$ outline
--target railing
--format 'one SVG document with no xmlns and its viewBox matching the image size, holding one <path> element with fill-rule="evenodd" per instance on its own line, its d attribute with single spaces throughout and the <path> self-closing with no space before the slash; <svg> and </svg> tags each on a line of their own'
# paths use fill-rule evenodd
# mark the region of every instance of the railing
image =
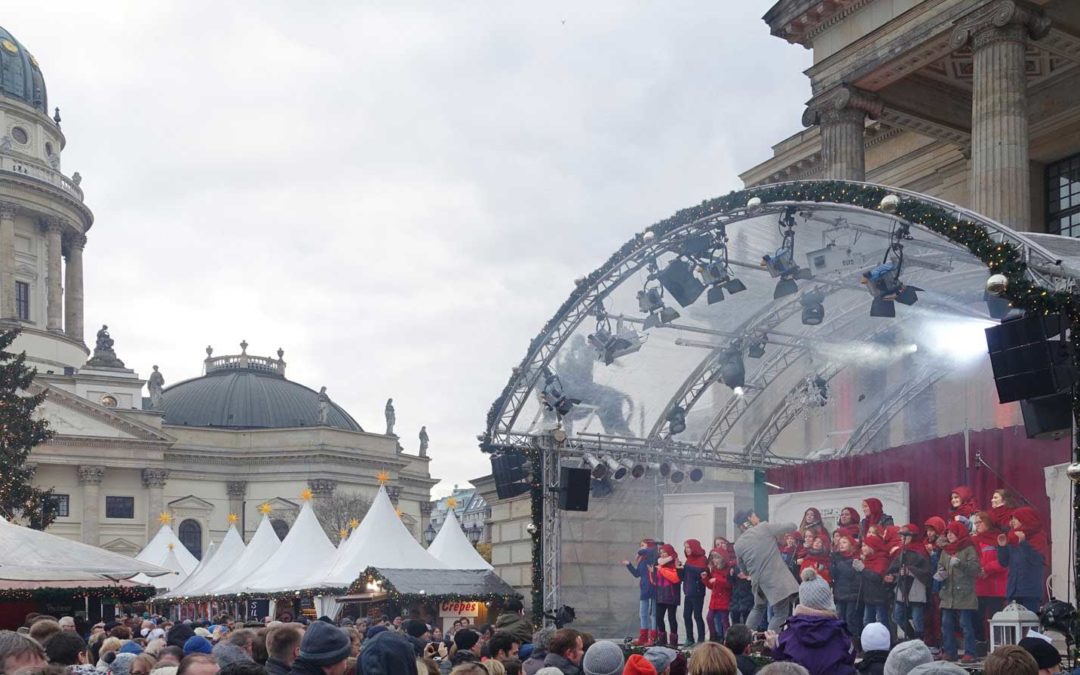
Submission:
<svg viewBox="0 0 1080 675">
<path fill-rule="evenodd" d="M 236 370 L 245 369 L 272 373 L 284 376 L 285 370 L 285 361 L 266 357 L 252 356 L 241 354 L 206 358 L 205 363 L 206 373 L 221 370 Z"/>
<path fill-rule="evenodd" d="M 27 162 L 5 155 L 0 155 L 0 172 L 12 173 L 40 181 L 61 189 L 76 198 L 81 202 L 84 198 L 82 189 L 73 181 L 61 173 L 50 168 Z"/>
</svg>

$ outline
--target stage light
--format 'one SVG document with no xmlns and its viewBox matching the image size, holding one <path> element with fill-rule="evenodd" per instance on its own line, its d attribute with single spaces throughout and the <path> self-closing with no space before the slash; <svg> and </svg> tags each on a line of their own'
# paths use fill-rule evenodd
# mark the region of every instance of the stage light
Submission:
<svg viewBox="0 0 1080 675">
<path fill-rule="evenodd" d="M 695 467 L 688 472 L 688 476 L 691 482 L 695 483 L 699 482 L 703 479 L 704 475 L 703 470 L 699 468 Z"/>
<path fill-rule="evenodd" d="M 560 417 L 567 415 L 571 410 L 581 400 L 568 397 L 564 394 L 561 383 L 557 375 L 549 371 L 545 367 L 545 383 L 541 394 L 544 407 L 548 410 L 554 412 Z"/>
<path fill-rule="evenodd" d="M 900 223 L 895 226 L 891 234 L 892 243 L 883 258 L 882 263 L 863 273 L 860 282 L 865 285 L 872 298 L 871 317 L 895 317 L 894 301 L 907 305 L 914 305 L 918 299 L 916 291 L 923 290 L 916 287 L 904 284 L 900 278 L 904 260 L 903 241 L 911 238 L 909 225 Z"/>
<path fill-rule="evenodd" d="M 608 468 L 611 478 L 616 482 L 621 482 L 626 476 L 628 472 L 628 469 L 618 461 L 609 455 L 602 455 L 600 459 Z"/>
<path fill-rule="evenodd" d="M 1003 297 L 996 296 L 987 290 L 984 294 L 983 298 L 987 306 L 989 316 L 994 319 L 1001 320 L 1007 315 L 1011 307 L 1010 301 Z"/>
<path fill-rule="evenodd" d="M 686 430 L 686 421 L 685 419 L 686 413 L 685 409 L 680 406 L 674 406 L 669 412 L 666 417 L 667 422 L 670 435 L 674 436 Z"/>
<path fill-rule="evenodd" d="M 667 477 L 668 481 L 674 484 L 680 484 L 685 480 L 686 474 L 684 470 L 674 463 L 670 463 Z"/>
<path fill-rule="evenodd" d="M 647 466 L 645 463 L 636 461 L 628 458 L 624 458 L 619 460 L 619 464 L 629 473 L 630 477 L 636 480 L 641 478 L 647 474 Z"/>
<path fill-rule="evenodd" d="M 749 344 L 747 352 L 748 357 L 757 359 L 762 357 L 765 352 L 765 345 L 768 341 L 767 335 L 762 335 L 759 339 L 754 341 Z"/>
<path fill-rule="evenodd" d="M 700 296 L 705 289 L 704 285 L 694 276 L 691 266 L 683 258 L 675 258 L 665 268 L 656 274 L 657 280 L 671 296 L 683 307 L 691 306 Z"/>
<path fill-rule="evenodd" d="M 667 478 L 672 468 L 673 464 L 667 461 L 659 463 L 658 467 L 658 471 L 661 477 Z"/>
<path fill-rule="evenodd" d="M 745 284 L 734 276 L 730 268 L 726 243 L 726 230 L 719 235 L 721 243 L 713 253 L 711 259 L 700 266 L 696 269 L 709 289 L 707 296 L 708 305 L 725 300 L 724 291 L 734 294 L 747 290 Z"/>
<path fill-rule="evenodd" d="M 813 291 L 804 294 L 800 299 L 800 303 L 802 306 L 801 320 L 803 325 L 818 325 L 823 322 L 825 315 L 825 309 L 823 304 L 824 298 L 824 293 L 817 291 Z"/>
<path fill-rule="evenodd" d="M 642 326 L 646 329 L 669 323 L 680 316 L 676 309 L 667 307 L 663 300 L 663 293 L 659 287 L 647 287 L 637 293 L 637 297 L 640 310 L 648 315 Z"/>
<path fill-rule="evenodd" d="M 612 364 L 617 358 L 640 351 L 647 337 L 630 328 L 622 328 L 621 323 L 617 325 L 615 334 L 611 332 L 610 324 L 603 318 L 594 333 L 587 336 L 587 341 L 596 351 L 596 359 L 607 365 Z"/>
<path fill-rule="evenodd" d="M 741 353 L 738 348 L 733 345 L 726 350 L 721 356 L 720 377 L 724 384 L 733 389 L 741 387 L 745 384 L 745 368 Z"/>
<path fill-rule="evenodd" d="M 819 375 L 813 379 L 813 385 L 817 390 L 817 394 L 823 405 L 828 400 L 828 381 Z"/>
<path fill-rule="evenodd" d="M 797 293 L 798 289 L 795 279 L 808 279 L 812 277 L 809 270 L 801 268 L 794 260 L 795 238 L 794 228 L 796 224 L 794 219 L 795 207 L 791 206 L 785 208 L 779 222 L 779 226 L 782 237 L 782 245 L 772 254 L 767 254 L 762 257 L 762 266 L 766 268 L 773 278 L 779 278 L 772 298 L 776 299 Z"/>
<path fill-rule="evenodd" d="M 586 453 L 583 457 L 583 462 L 590 470 L 590 475 L 595 481 L 603 478 L 608 474 L 608 466 L 591 453 Z"/>
</svg>

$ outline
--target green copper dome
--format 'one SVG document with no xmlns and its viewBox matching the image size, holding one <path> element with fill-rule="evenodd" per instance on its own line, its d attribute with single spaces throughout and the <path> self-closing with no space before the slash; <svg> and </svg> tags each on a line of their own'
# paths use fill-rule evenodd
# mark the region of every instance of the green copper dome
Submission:
<svg viewBox="0 0 1080 675">
<path fill-rule="evenodd" d="M 17 99 L 46 114 L 48 113 L 46 88 L 43 76 L 35 58 L 6 30 L 0 27 L 0 89 L 5 97 Z"/>
</svg>

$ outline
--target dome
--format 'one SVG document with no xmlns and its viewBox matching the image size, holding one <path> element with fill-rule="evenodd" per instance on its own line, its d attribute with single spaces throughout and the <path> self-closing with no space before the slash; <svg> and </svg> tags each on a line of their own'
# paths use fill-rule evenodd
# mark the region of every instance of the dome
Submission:
<svg viewBox="0 0 1080 675">
<path fill-rule="evenodd" d="M 0 89 L 6 97 L 17 99 L 46 114 L 48 113 L 46 88 L 43 76 L 35 58 L 6 30 L 0 27 Z"/>
<path fill-rule="evenodd" d="M 247 355 L 244 343 L 244 352 L 236 356 L 212 357 L 209 347 L 206 362 L 206 375 L 181 382 L 162 391 L 162 406 L 165 425 L 236 429 L 255 429 L 327 426 L 352 431 L 363 431 L 359 424 L 341 407 L 329 401 L 325 424 L 320 424 L 320 393 L 285 378 L 281 349 L 277 359 Z"/>
</svg>

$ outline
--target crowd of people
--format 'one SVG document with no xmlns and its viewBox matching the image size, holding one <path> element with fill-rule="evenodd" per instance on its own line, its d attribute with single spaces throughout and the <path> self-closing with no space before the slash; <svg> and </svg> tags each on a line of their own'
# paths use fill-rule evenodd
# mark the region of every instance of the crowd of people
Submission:
<svg viewBox="0 0 1080 675">
<path fill-rule="evenodd" d="M 740 533 L 734 542 L 718 536 L 708 554 L 698 539 L 684 541 L 681 555 L 672 544 L 646 539 L 641 542 L 635 559 L 622 562 L 638 580 L 640 607 L 638 645 L 679 645 L 678 609 L 681 603 L 686 647 L 707 640 L 721 641 L 731 625 L 744 623 L 756 630 L 778 630 L 789 622 L 801 585 L 811 578 L 825 585 L 836 605 L 833 610 L 853 637 L 856 652 L 864 625 L 884 625 L 893 641 L 922 639 L 944 658 L 968 664 L 986 653 L 988 619 L 1012 600 L 1037 613 L 1042 601 L 1049 549 L 1038 512 L 1004 489 L 994 491 L 986 508 L 981 508 L 969 486 L 958 486 L 948 496 L 949 509 L 920 523 L 895 524 L 879 499 L 865 498 L 860 509 L 842 508 L 835 523 L 825 523 L 818 508 L 807 508 L 800 523 L 774 524 L 763 522 L 752 510 L 739 511 L 734 519 Z"/>
</svg>

